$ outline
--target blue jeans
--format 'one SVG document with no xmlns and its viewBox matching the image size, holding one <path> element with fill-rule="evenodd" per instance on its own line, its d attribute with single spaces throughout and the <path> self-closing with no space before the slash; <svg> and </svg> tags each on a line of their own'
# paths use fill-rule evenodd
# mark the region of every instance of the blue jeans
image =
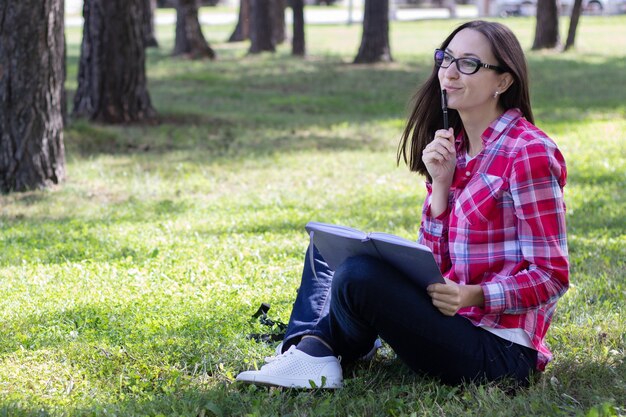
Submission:
<svg viewBox="0 0 626 417">
<path fill-rule="evenodd" d="M 364 355 L 371 349 L 376 338 L 380 336 L 412 370 L 440 378 L 444 383 L 457 384 L 466 381 L 480 382 L 511 378 L 523 385 L 527 385 L 535 369 L 537 354 L 535 350 L 510 342 L 474 325 L 462 316 L 447 317 L 434 307 L 427 293 L 412 283 L 393 267 L 374 258 L 363 256 L 348 259 L 333 273 L 316 249 L 310 247 L 305 260 L 301 285 L 294 303 L 284 342 L 284 350 L 298 342 L 302 335 L 317 335 L 331 345 L 336 355 L 342 356 L 344 363 L 352 361 Z"/>
</svg>

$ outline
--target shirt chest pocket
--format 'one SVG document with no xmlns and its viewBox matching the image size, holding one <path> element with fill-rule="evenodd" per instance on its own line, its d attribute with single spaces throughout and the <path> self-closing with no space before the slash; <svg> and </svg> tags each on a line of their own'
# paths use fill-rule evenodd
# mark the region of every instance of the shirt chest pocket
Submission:
<svg viewBox="0 0 626 417">
<path fill-rule="evenodd" d="M 472 225 L 487 222 L 493 220 L 501 214 L 498 211 L 498 205 L 502 203 L 503 194 L 506 190 L 506 183 L 501 177 L 482 173 L 480 173 L 473 178 L 460 193 L 455 201 L 454 213 L 460 220 L 464 220 Z"/>
</svg>

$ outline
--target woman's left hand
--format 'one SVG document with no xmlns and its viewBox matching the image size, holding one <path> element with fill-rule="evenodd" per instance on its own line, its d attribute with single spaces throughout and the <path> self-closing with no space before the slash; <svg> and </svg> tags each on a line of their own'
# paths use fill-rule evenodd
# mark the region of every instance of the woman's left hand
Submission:
<svg viewBox="0 0 626 417">
<path fill-rule="evenodd" d="M 483 306 L 484 302 L 484 297 L 482 289 L 479 285 L 460 285 L 448 279 L 444 278 L 446 282 L 445 284 L 432 284 L 427 287 L 427 291 L 432 300 L 433 305 L 442 312 L 445 316 L 454 316 L 458 310 L 464 307 L 475 306 Z"/>
</svg>

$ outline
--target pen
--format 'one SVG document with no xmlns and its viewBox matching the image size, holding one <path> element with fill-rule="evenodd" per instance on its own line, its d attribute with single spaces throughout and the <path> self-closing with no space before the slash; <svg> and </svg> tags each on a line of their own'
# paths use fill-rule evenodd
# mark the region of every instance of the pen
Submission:
<svg viewBox="0 0 626 417">
<path fill-rule="evenodd" d="M 442 101 L 443 121 L 443 125 L 446 130 L 449 128 L 448 115 L 447 97 L 447 93 L 445 89 L 442 89 L 441 93 Z"/>
</svg>

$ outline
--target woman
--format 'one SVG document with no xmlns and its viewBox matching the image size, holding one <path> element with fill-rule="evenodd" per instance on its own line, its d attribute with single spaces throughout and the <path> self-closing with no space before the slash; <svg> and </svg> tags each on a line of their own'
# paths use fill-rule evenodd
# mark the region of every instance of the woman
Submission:
<svg viewBox="0 0 626 417">
<path fill-rule="evenodd" d="M 563 193 L 566 176 L 565 161 L 553 141 L 532 124 L 526 64 L 521 46 L 511 31 L 501 24 L 474 20 L 455 29 L 435 52 L 433 73 L 415 96 L 415 104 L 399 145 L 398 160 L 404 159 L 410 169 L 426 176 L 427 195 L 423 208 L 418 242 L 431 247 L 447 283 L 430 285 L 426 292 L 412 285 L 398 270 L 370 257 L 353 257 L 331 272 L 313 246 L 314 261 L 307 260 L 286 336 L 278 356 L 270 358 L 260 370 L 241 373 L 236 380 L 269 385 L 308 388 L 312 386 L 334 388 L 343 386 L 339 356 L 345 362 L 354 360 L 370 351 L 379 335 L 412 370 L 439 378 L 446 383 L 496 381 L 507 377 L 525 386 L 534 372 L 543 370 L 552 356 L 544 341 L 558 299 L 568 289 L 568 264 Z M 451 128 L 441 129 L 441 89 L 447 92 Z"/>
</svg>

